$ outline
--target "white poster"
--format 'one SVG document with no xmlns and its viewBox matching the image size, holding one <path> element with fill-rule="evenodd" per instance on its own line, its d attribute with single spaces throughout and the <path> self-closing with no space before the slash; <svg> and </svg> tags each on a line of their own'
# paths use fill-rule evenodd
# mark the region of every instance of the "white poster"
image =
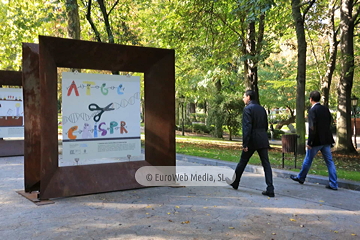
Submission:
<svg viewBox="0 0 360 240">
<path fill-rule="evenodd" d="M 23 93 L 21 88 L 0 88 L 0 138 L 11 138 L 24 137 L 24 124 L 23 103 Z"/>
<path fill-rule="evenodd" d="M 68 72 L 62 74 L 62 97 L 63 159 L 70 160 L 71 164 L 91 164 L 95 162 L 91 159 L 115 158 L 137 156 L 141 155 L 140 114 L 140 77 L 134 76 L 97 74 L 76 73 Z M 58 165 L 70 165 L 67 163 Z"/>
</svg>

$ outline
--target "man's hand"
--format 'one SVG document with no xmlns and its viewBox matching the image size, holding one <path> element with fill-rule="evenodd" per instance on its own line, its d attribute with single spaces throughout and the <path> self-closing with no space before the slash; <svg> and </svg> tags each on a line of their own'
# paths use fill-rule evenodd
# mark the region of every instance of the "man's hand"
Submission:
<svg viewBox="0 0 360 240">
<path fill-rule="evenodd" d="M 244 150 L 242 151 L 247 152 L 248 151 L 248 147 L 246 147 L 242 149 Z"/>
<path fill-rule="evenodd" d="M 307 144 L 307 149 L 312 149 L 312 147 L 308 145 Z"/>
</svg>

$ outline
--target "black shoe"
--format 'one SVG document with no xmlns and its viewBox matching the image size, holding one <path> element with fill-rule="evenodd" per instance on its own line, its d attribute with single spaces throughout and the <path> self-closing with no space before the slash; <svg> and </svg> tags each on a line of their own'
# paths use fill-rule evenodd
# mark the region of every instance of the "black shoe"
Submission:
<svg viewBox="0 0 360 240">
<path fill-rule="evenodd" d="M 305 183 L 303 182 L 305 181 L 302 181 L 297 177 L 294 175 L 290 175 L 290 178 L 294 181 L 296 181 L 300 183 L 301 184 Z"/>
<path fill-rule="evenodd" d="M 230 185 L 231 186 L 236 190 L 238 189 L 238 186 L 233 185 L 234 182 L 232 181 L 227 177 L 225 179 L 226 183 Z"/>
<path fill-rule="evenodd" d="M 328 189 L 335 190 L 339 190 L 336 188 L 334 188 L 329 185 L 324 186 Z"/>
<path fill-rule="evenodd" d="M 263 191 L 262 194 L 263 195 L 265 195 L 269 197 L 275 197 L 275 196 L 274 192 Z"/>
</svg>

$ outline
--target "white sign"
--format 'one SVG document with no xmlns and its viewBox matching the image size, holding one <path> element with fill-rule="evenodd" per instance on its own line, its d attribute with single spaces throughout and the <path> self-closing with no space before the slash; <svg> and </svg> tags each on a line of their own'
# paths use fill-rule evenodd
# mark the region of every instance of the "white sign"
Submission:
<svg viewBox="0 0 360 240">
<path fill-rule="evenodd" d="M 62 74 L 62 101 L 63 115 L 62 119 L 63 137 L 63 159 L 69 159 L 73 164 L 91 164 L 92 161 L 85 161 L 87 160 L 103 158 L 115 158 L 137 156 L 141 155 L 140 114 L 140 77 L 134 76 L 96 74 L 74 73 L 68 72 Z"/>
<path fill-rule="evenodd" d="M 0 88 L 0 138 L 24 137 L 24 124 L 23 103 L 23 94 L 21 88 Z"/>
</svg>

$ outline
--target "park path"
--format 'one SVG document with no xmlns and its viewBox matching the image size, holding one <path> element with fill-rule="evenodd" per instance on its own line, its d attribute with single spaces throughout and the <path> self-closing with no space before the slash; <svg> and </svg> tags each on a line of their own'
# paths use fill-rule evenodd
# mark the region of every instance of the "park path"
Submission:
<svg viewBox="0 0 360 240">
<path fill-rule="evenodd" d="M 301 185 L 287 178 L 274 176 L 274 183 L 276 190 L 276 198 L 269 198 L 260 194 L 265 187 L 264 178 L 262 173 L 245 172 L 240 186 L 237 191 L 227 186 L 221 187 L 154 187 L 56 199 L 52 199 L 53 204 L 38 206 L 15 192 L 24 189 L 23 168 L 23 157 L 13 157 L 9 158 L 0 158 L 0 233 L 1 239 L 60 239 L 198 239 L 328 239 L 360 239 L 360 192 L 341 188 L 337 191 L 328 190 L 322 184 L 308 183 Z M 177 161 L 177 165 L 197 166 L 202 165 L 184 161 Z"/>
</svg>

